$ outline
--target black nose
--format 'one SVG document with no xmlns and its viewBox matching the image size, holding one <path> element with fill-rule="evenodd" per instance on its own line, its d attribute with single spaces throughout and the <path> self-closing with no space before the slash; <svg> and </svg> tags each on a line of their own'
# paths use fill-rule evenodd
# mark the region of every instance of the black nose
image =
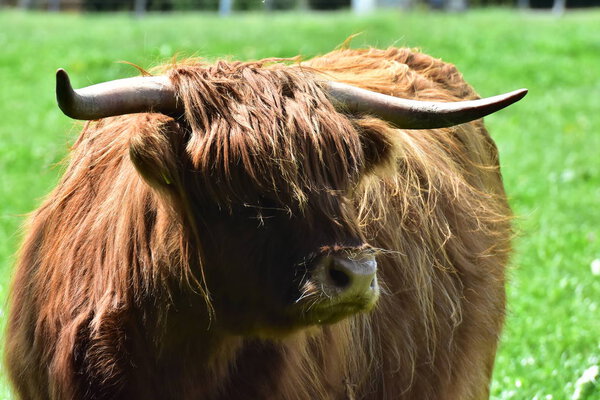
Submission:
<svg viewBox="0 0 600 400">
<path fill-rule="evenodd" d="M 362 255 L 354 257 L 342 254 L 332 254 L 323 256 L 318 260 L 312 275 L 313 279 L 322 285 L 322 290 L 329 296 L 343 297 L 370 296 L 377 293 L 378 289 L 376 274 L 377 270 L 377 263 L 375 259 L 372 255 Z"/>
</svg>

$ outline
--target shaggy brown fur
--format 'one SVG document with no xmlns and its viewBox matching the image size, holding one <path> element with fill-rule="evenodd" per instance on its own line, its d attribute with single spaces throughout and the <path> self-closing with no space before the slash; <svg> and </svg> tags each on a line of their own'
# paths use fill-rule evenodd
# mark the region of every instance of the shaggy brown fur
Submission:
<svg viewBox="0 0 600 400">
<path fill-rule="evenodd" d="M 387 50 L 339 50 L 300 64 L 273 60 L 246 63 L 221 61 L 213 65 L 191 62 L 163 68 L 175 84 L 187 111 L 183 120 L 156 114 L 127 115 L 88 123 L 73 148 L 66 174 L 30 220 L 14 279 L 6 347 L 7 366 L 20 399 L 402 399 L 471 400 L 488 398 L 488 387 L 504 313 L 504 271 L 510 247 L 510 215 L 501 180 L 496 149 L 481 121 L 430 131 L 398 130 L 377 119 L 337 113 L 318 83 L 328 78 L 404 98 L 452 101 L 478 98 L 453 66 L 411 50 L 391 48 Z M 296 279 L 290 268 L 307 255 L 330 247 L 359 248 L 367 244 L 379 250 L 378 272 L 382 293 L 375 310 L 325 325 L 286 303 L 288 284 Z"/>
</svg>

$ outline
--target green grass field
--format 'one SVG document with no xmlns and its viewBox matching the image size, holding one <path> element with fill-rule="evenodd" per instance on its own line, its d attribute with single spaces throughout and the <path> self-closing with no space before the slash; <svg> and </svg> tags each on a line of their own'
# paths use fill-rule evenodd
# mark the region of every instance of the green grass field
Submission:
<svg viewBox="0 0 600 400">
<path fill-rule="evenodd" d="M 24 217 L 55 184 L 61 168 L 57 166 L 80 129 L 54 106 L 54 71 L 60 66 L 70 71 L 76 87 L 136 74 L 135 69 L 115 61 L 125 60 L 148 68 L 175 55 L 247 59 L 266 57 L 312 56 L 330 51 L 353 33 L 364 32 L 353 41 L 353 47 L 413 46 L 456 65 L 481 95 L 487 96 L 522 87 L 531 89 L 523 102 L 485 120 L 498 145 L 507 190 L 517 217 L 516 252 L 510 274 L 508 319 L 496 365 L 492 392 L 495 399 L 572 399 L 576 382 L 586 369 L 600 364 L 600 272 L 593 273 L 591 264 L 600 257 L 600 11 L 572 12 L 559 19 L 547 14 L 489 10 L 458 14 L 384 12 L 361 19 L 348 13 L 300 14 L 245 14 L 222 19 L 210 14 L 151 15 L 139 21 L 126 15 L 47 15 L 0 11 L 0 314 L 3 326 L 6 313 L 6 294 Z M 600 399 L 600 387 L 596 387 L 581 399 Z M 0 384 L 0 398 L 11 399 L 7 384 Z"/>
</svg>

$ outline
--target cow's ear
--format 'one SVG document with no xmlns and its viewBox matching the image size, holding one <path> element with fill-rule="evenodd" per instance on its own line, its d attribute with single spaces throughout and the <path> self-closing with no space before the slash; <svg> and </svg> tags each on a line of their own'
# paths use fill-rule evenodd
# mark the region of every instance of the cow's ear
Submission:
<svg viewBox="0 0 600 400">
<path fill-rule="evenodd" d="M 174 187 L 173 185 L 177 184 L 180 176 L 180 161 L 182 144 L 179 136 L 181 136 L 180 129 L 176 123 L 172 121 L 151 121 L 130 138 L 129 147 L 129 152 L 130 158 L 136 169 L 148 184 L 158 189 L 169 189 Z"/>
<path fill-rule="evenodd" d="M 356 121 L 361 140 L 365 163 L 365 172 L 368 173 L 378 170 L 386 169 L 395 165 L 396 151 L 398 147 L 397 142 L 397 132 L 384 122 L 378 119 L 370 118 L 365 118 Z"/>
</svg>

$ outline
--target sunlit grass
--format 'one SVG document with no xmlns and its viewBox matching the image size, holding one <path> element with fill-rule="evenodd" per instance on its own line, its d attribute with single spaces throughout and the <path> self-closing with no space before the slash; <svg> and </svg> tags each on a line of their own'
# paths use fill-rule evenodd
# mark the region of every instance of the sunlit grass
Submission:
<svg viewBox="0 0 600 400">
<path fill-rule="evenodd" d="M 124 15 L 55 15 L 0 12 L 0 261 L 0 298 L 4 300 L 24 214 L 32 210 L 56 182 L 61 169 L 57 166 L 79 129 L 55 107 L 53 90 L 55 69 L 64 66 L 72 75 L 76 86 L 134 75 L 136 70 L 115 61 L 126 60 L 147 68 L 169 59 L 172 55 L 252 59 L 264 57 L 313 56 L 331 50 L 353 33 L 364 32 L 353 41 L 353 46 L 387 47 L 391 45 L 415 47 L 456 64 L 479 93 L 486 96 L 526 86 L 531 92 L 522 103 L 487 119 L 488 126 L 499 147 L 506 188 L 517 216 L 518 235 L 509 291 L 509 314 L 495 369 L 493 397 L 500 399 L 571 399 L 577 379 L 591 366 L 600 364 L 600 277 L 592 273 L 591 263 L 600 257 L 600 30 L 600 11 L 568 14 L 561 20 L 545 14 L 524 14 L 501 10 L 488 10 L 462 14 L 439 14 L 383 12 L 367 18 L 357 18 L 348 13 L 300 14 L 245 14 L 223 19 L 211 14 L 152 15 L 140 20 Z M 6 385 L 0 387 L 0 397 L 10 398 Z M 587 399 L 600 398 L 598 391 Z M 4 307 L 0 315 L 4 323 Z"/>
</svg>

